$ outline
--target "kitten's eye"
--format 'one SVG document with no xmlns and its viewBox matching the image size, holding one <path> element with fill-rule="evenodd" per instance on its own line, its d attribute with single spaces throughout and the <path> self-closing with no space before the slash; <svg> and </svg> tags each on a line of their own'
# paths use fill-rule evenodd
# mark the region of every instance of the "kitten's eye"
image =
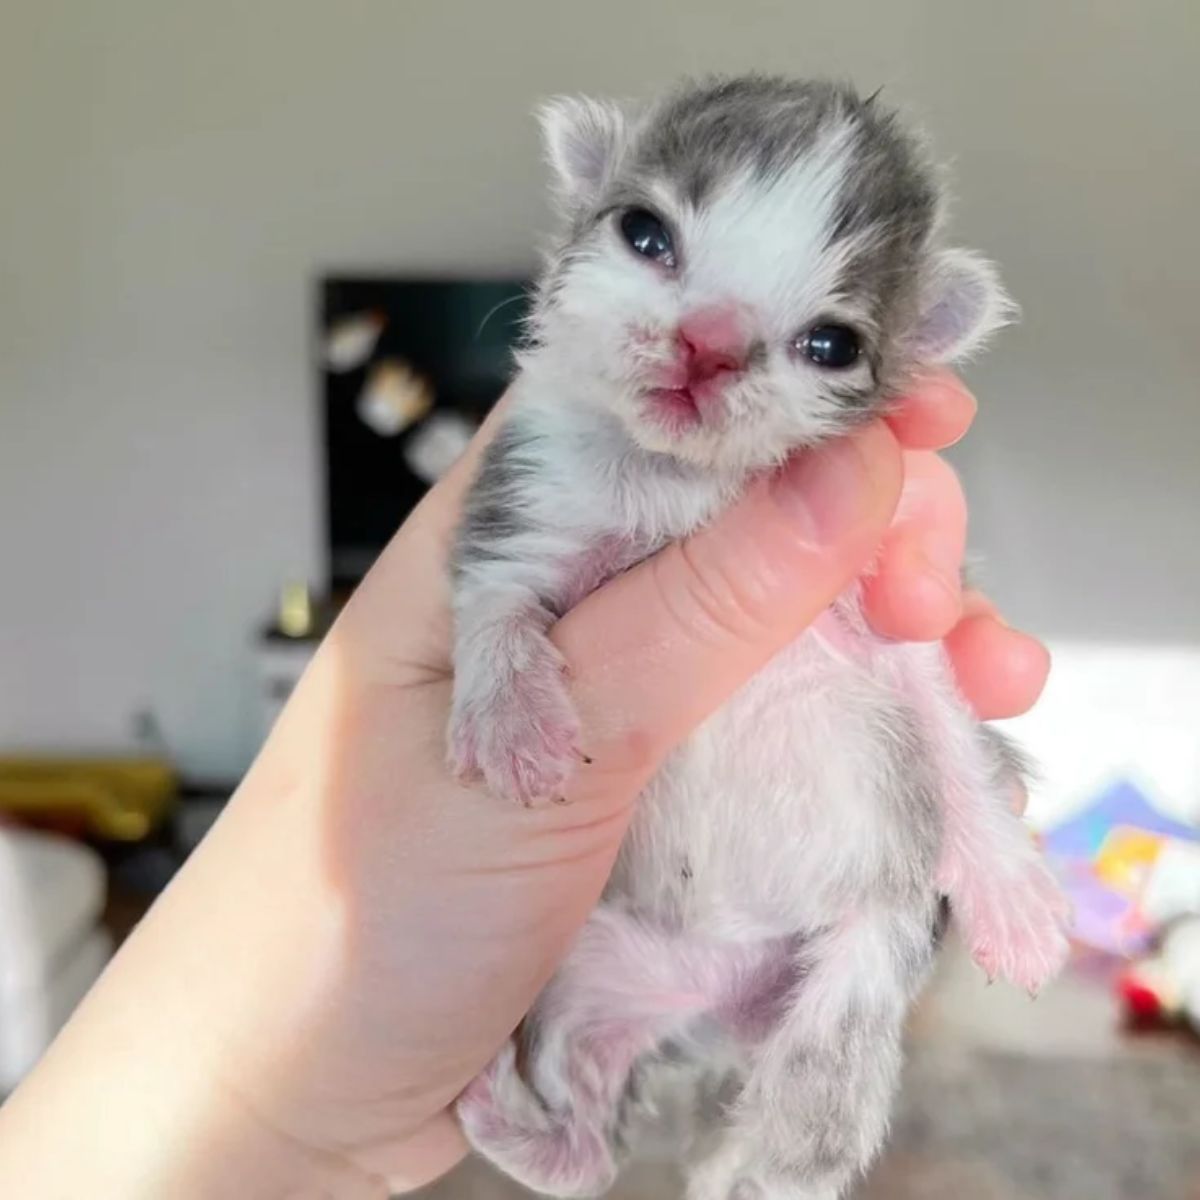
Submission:
<svg viewBox="0 0 1200 1200">
<path fill-rule="evenodd" d="M 664 223 L 650 211 L 640 208 L 630 208 L 620 218 L 620 230 L 625 240 L 636 253 L 668 267 L 675 266 L 675 255 L 671 237 Z"/>
<path fill-rule="evenodd" d="M 801 354 L 816 366 L 834 369 L 844 369 L 854 364 L 860 356 L 861 348 L 858 336 L 853 329 L 843 325 L 829 324 L 817 326 L 800 335 L 796 344 Z"/>
</svg>

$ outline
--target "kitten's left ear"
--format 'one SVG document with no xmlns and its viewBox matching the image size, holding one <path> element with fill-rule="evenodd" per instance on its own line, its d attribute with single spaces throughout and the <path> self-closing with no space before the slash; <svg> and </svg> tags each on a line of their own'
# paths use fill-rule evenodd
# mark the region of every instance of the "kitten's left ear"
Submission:
<svg viewBox="0 0 1200 1200">
<path fill-rule="evenodd" d="M 561 196 L 569 209 L 593 203 L 611 176 L 625 144 L 626 119 L 620 108 L 609 102 L 596 101 L 583 97 L 558 97 L 543 104 L 538 112 L 547 155 Z"/>
<path fill-rule="evenodd" d="M 914 341 L 916 357 L 925 362 L 951 362 L 968 356 L 982 345 L 990 335 L 1017 317 L 1017 307 L 1006 293 L 992 264 L 971 251 L 953 248 L 935 251 L 925 271 L 921 289 L 920 308 Z"/>
</svg>

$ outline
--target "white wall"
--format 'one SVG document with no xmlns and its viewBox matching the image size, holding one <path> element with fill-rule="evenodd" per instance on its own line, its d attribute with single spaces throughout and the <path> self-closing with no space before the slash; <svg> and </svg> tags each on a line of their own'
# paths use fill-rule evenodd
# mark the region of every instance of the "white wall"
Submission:
<svg viewBox="0 0 1200 1200">
<path fill-rule="evenodd" d="M 313 277 L 322 266 L 479 271 L 523 269 L 546 215 L 530 107 L 543 93 L 567 90 L 643 95 L 682 71 L 752 68 L 849 75 L 922 113 L 960 176 L 960 234 L 998 257 L 1027 317 L 975 373 L 985 412 L 962 455 L 976 508 L 976 543 L 992 555 L 992 585 L 1017 618 L 1059 636 L 1200 640 L 1195 520 L 1200 507 L 1199 73 L 1200 10 L 1190 1 L 804 3 L 607 0 L 606 4 L 427 1 L 7 0 L 0 40 L 0 744 L 124 744 L 134 708 L 152 706 L 188 769 L 235 773 L 253 749 L 250 638 L 283 578 L 318 574 L 320 498 L 313 389 L 307 347 Z"/>
</svg>

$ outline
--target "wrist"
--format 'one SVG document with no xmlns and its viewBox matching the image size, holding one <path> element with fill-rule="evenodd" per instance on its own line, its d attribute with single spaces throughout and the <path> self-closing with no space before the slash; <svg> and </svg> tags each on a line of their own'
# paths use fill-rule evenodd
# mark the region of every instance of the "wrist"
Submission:
<svg viewBox="0 0 1200 1200">
<path fill-rule="evenodd" d="M 311 805 L 302 794 L 266 796 L 262 779 L 244 786 L 223 818 L 133 934 L 41 1062 L 0 1112 L 0 1193 L 36 1200 L 95 1194 L 119 1200 L 226 1200 L 230 1196 L 382 1200 L 389 1194 L 383 1182 L 296 1129 L 284 1116 L 288 1075 L 308 1049 L 304 1025 L 325 1004 L 342 946 L 338 909 L 313 867 Z"/>
<path fill-rule="evenodd" d="M 333 1155 L 315 1149 L 273 1127 L 236 1086 L 236 1074 L 208 1040 L 191 1030 L 174 1029 L 172 1015 L 133 1014 L 127 1004 L 120 960 L 0 1113 L 0 1194 L 42 1200 L 97 1194 L 117 1200 L 224 1200 L 233 1195 L 252 1195 L 258 1200 L 316 1198 L 327 1200 L 384 1200 L 388 1189 Z"/>
</svg>

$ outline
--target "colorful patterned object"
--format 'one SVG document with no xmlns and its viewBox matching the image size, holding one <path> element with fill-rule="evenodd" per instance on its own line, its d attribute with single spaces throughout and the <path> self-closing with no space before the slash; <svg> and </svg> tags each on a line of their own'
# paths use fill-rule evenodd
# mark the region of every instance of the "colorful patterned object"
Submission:
<svg viewBox="0 0 1200 1200">
<path fill-rule="evenodd" d="M 1102 844 L 1095 863 L 1095 871 L 1101 882 L 1118 892 L 1131 898 L 1138 897 L 1162 849 L 1170 840 L 1160 835 L 1134 828 L 1123 826 L 1112 830 Z"/>
<path fill-rule="evenodd" d="M 1075 907 L 1074 937 L 1079 941 L 1117 956 L 1132 957 L 1146 953 L 1157 935 L 1159 922 L 1144 909 L 1143 896 L 1165 854 L 1181 844 L 1200 843 L 1200 831 L 1162 814 L 1134 783 L 1119 780 L 1080 813 L 1043 835 L 1043 845 Z"/>
</svg>

